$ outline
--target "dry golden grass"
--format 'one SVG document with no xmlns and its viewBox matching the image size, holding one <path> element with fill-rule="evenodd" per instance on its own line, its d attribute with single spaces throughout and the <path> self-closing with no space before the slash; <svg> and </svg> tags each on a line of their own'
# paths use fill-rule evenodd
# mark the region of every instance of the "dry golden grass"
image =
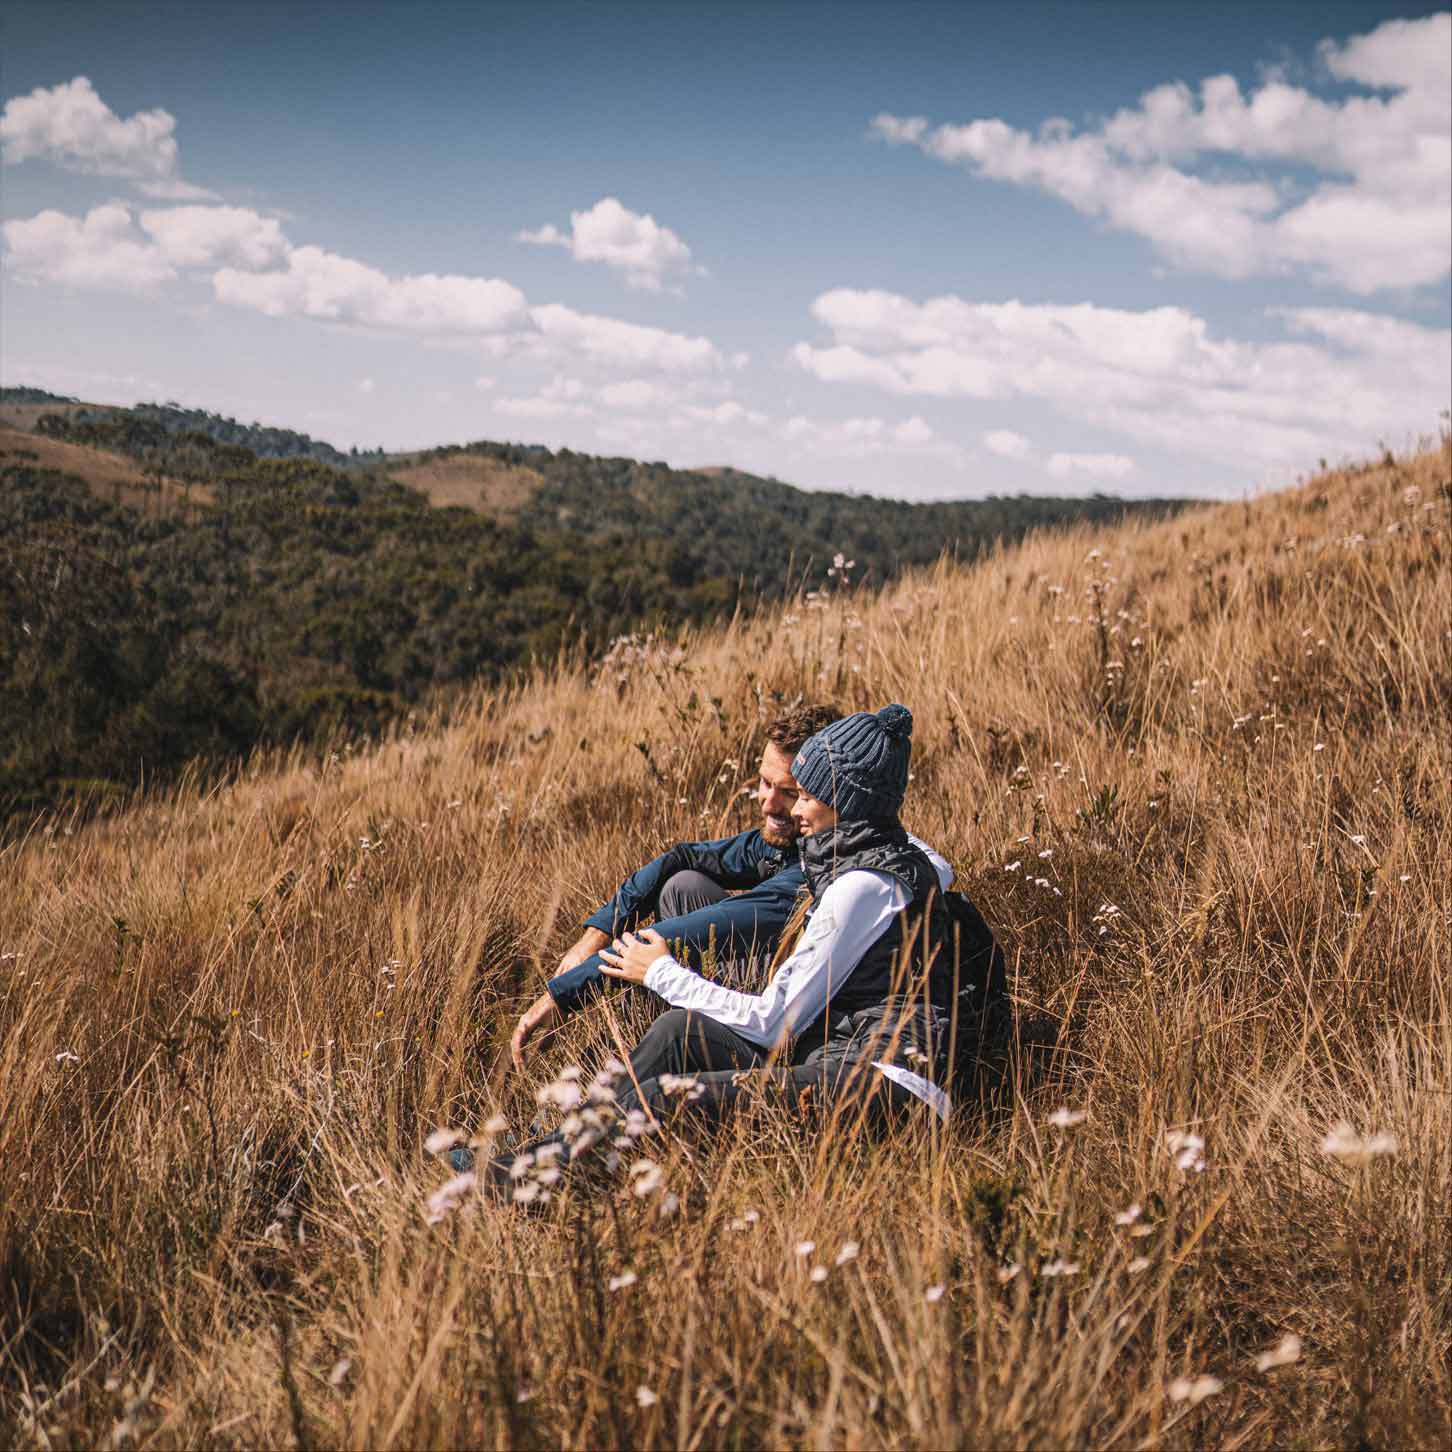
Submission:
<svg viewBox="0 0 1452 1452">
<path fill-rule="evenodd" d="M 8 1445 L 1294 1447 L 1447 1446 L 1452 1388 L 1452 1022 L 1447 1011 L 1452 804 L 1449 447 L 1331 474 L 1291 493 L 1163 522 L 1036 538 L 964 570 L 940 568 L 865 600 L 844 595 L 631 656 L 600 677 L 570 666 L 370 751 L 257 762 L 219 790 L 187 789 L 91 825 L 52 821 L 0 852 L 0 1440 Z M 945 852 L 1010 949 L 1023 1021 L 1049 1025 L 1052 1050 L 1013 1056 L 1016 1093 L 870 1142 L 770 1121 L 741 1122 L 717 1142 L 663 1143 L 664 1189 L 566 1194 L 539 1220 L 469 1203 L 430 1226 L 424 1201 L 448 1173 L 420 1152 L 434 1125 L 478 1126 L 497 1110 L 526 1127 L 538 1084 L 568 1062 L 591 1067 L 650 1018 L 644 995 L 572 1021 L 522 1081 L 500 1065 L 508 1029 L 590 907 L 667 840 L 728 830 L 750 819 L 742 787 L 778 697 L 800 693 L 855 706 L 907 701 L 918 723 L 907 823 Z M 1349 1159 L 1322 1146 L 1341 1119 L 1396 1151 Z M 1257 1356 L 1298 1336 L 1299 1358 L 1263 1372 Z M 1088 1117 L 1056 1128 L 1060 1105 Z"/>
</svg>

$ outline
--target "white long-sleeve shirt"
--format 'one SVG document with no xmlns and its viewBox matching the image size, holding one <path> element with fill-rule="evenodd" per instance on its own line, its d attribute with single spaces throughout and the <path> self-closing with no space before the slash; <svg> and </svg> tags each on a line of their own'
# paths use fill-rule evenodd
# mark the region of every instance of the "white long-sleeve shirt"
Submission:
<svg viewBox="0 0 1452 1452">
<path fill-rule="evenodd" d="M 747 994 L 711 982 L 668 955 L 656 959 L 647 972 L 644 984 L 673 1006 L 699 1013 L 735 1030 L 751 1042 L 768 1049 L 807 1026 L 822 1012 L 834 990 L 841 987 L 866 953 L 910 901 L 908 890 L 892 875 L 868 869 L 850 869 L 824 889 L 799 943 L 761 994 Z M 915 837 L 909 839 L 927 854 L 945 891 L 955 876 L 947 861 Z"/>
</svg>

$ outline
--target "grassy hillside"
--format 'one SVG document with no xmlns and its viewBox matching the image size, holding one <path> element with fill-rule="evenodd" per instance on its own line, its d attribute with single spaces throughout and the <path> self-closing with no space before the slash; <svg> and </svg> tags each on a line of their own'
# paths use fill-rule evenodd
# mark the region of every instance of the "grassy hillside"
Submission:
<svg viewBox="0 0 1452 1452">
<path fill-rule="evenodd" d="M 1445 1447 L 1452 1394 L 1452 1036 L 1447 865 L 1452 856 L 1450 450 L 1329 474 L 1254 504 L 1032 539 L 975 564 L 912 575 L 869 602 L 845 593 L 656 649 L 486 693 L 447 730 L 418 727 L 369 752 L 260 758 L 220 790 L 181 790 L 85 828 L 58 817 L 0 852 L 0 1440 L 8 1445 Z M 744 1122 L 716 1144 L 654 1143 L 662 1189 L 561 1196 L 540 1222 L 470 1201 L 431 1225 L 425 1201 L 446 1175 L 420 1148 L 435 1125 L 530 1124 L 537 1087 L 568 1063 L 593 1068 L 651 1016 L 643 994 L 572 1022 L 523 1079 L 504 1068 L 506 1033 L 590 908 L 636 863 L 673 839 L 729 829 L 749 819 L 742 789 L 775 703 L 805 693 L 855 706 L 905 700 L 917 718 L 907 824 L 945 852 L 1009 948 L 1023 1021 L 1048 1025 L 1052 1055 L 1015 1054 L 1007 1101 L 872 1142 L 810 1124 Z M 1289 1336 L 1280 1367 L 1256 1365 Z"/>
<path fill-rule="evenodd" d="M 20 706 L 0 720 L 0 821 L 64 800 L 113 796 L 143 779 L 164 780 L 196 757 L 222 767 L 257 744 L 373 735 L 390 722 L 449 699 L 481 678 L 497 681 L 562 653 L 601 654 L 615 637 L 716 620 L 823 582 L 835 550 L 853 560 L 852 578 L 879 582 L 950 549 L 963 558 L 1041 525 L 1173 510 L 1167 501 L 999 499 L 939 507 L 810 493 L 744 475 L 722 481 L 656 464 L 486 443 L 392 461 L 399 480 L 303 435 L 166 406 L 43 412 L 31 434 L 0 428 L 0 693 Z M 48 407 L 23 389 L 9 408 Z"/>
</svg>

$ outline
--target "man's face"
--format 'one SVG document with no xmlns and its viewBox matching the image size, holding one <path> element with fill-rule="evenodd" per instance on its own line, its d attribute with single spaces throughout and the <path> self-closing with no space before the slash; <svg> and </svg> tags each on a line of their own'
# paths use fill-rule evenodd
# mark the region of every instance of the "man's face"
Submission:
<svg viewBox="0 0 1452 1452">
<path fill-rule="evenodd" d="M 792 759 L 779 746 L 769 743 L 764 749 L 759 768 L 758 796 L 763 815 L 762 836 L 773 847 L 789 846 L 798 836 L 798 827 L 791 814 L 800 790 L 791 772 Z"/>
</svg>

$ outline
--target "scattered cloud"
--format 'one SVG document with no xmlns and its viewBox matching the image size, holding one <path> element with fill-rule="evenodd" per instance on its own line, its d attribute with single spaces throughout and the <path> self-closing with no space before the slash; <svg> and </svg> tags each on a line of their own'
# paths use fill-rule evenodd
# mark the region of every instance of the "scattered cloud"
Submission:
<svg viewBox="0 0 1452 1452">
<path fill-rule="evenodd" d="M 151 196 L 194 200 L 212 195 L 183 181 L 177 174 L 178 148 L 174 135 L 175 117 L 160 108 L 138 112 L 123 120 L 102 101 L 87 76 L 79 76 L 50 88 L 37 87 L 27 95 L 10 98 L 0 116 L 0 154 L 9 165 L 38 158 L 71 172 L 128 179 L 136 182 Z"/>
<path fill-rule="evenodd" d="M 1031 444 L 1029 439 L 1022 435 L 1013 431 L 1000 429 L 985 432 L 982 437 L 983 444 L 992 453 L 1000 457 L 1016 460 L 1026 459 L 1031 453 Z"/>
<path fill-rule="evenodd" d="M 827 383 L 869 384 L 898 396 L 1042 400 L 1081 423 L 1183 454 L 1196 454 L 1240 467 L 1298 467 L 1317 457 L 1364 450 L 1368 438 L 1416 436 L 1431 429 L 1452 388 L 1452 333 L 1355 309 L 1278 308 L 1270 313 L 1291 335 L 1286 341 L 1246 342 L 1215 337 L 1204 319 L 1181 307 L 1135 311 L 1078 304 L 981 303 L 949 295 L 918 302 L 894 293 L 841 289 L 818 296 L 811 310 L 832 336 L 828 347 L 799 343 L 791 353 L 800 367 Z M 1017 438 L 1004 429 L 983 440 L 994 453 L 1013 458 Z"/>
<path fill-rule="evenodd" d="M 1386 92 L 1328 101 L 1273 75 L 1247 97 L 1232 75 L 1209 76 L 1196 93 L 1183 82 L 1158 86 L 1095 128 L 1080 130 L 1056 117 L 1029 133 L 994 117 L 931 128 L 924 118 L 880 115 L 871 123 L 874 134 L 893 145 L 914 145 L 938 160 L 964 166 L 978 177 L 1043 190 L 1089 216 L 1145 238 L 1173 263 L 1234 278 L 1303 270 L 1314 280 L 1363 293 L 1435 283 L 1448 276 L 1452 234 L 1452 13 L 1415 20 L 1394 20 L 1343 44 L 1324 42 L 1319 55 L 1332 80 Z M 1209 162 L 1215 169 L 1207 176 L 1184 168 Z M 1223 175 L 1228 165 L 1259 175 Z"/>
<path fill-rule="evenodd" d="M 291 248 L 277 220 L 242 207 L 192 205 L 142 211 L 139 223 L 170 263 L 178 267 L 210 267 L 226 262 L 250 269 L 265 268 L 283 260 Z"/>
<path fill-rule="evenodd" d="M 1056 452 L 1049 457 L 1046 467 L 1052 477 L 1062 480 L 1079 477 L 1106 480 L 1124 480 L 1135 472 L 1135 461 L 1128 456 L 1110 453 L 1070 453 Z"/>
<path fill-rule="evenodd" d="M 852 457 L 863 457 L 891 452 L 931 453 L 956 460 L 963 458 L 961 448 L 941 438 L 918 414 L 895 424 L 876 415 L 854 416 L 837 419 L 818 419 L 799 414 L 786 419 L 779 429 L 780 436 L 790 442 L 810 446 L 814 451 Z"/>
<path fill-rule="evenodd" d="M 374 393 L 376 389 L 375 381 L 371 378 L 365 378 L 358 383 L 358 391 L 365 395 L 370 395 Z"/>
<path fill-rule="evenodd" d="M 496 386 L 497 382 L 496 378 L 490 375 L 480 375 L 474 380 L 474 385 L 477 390 L 484 392 L 492 391 Z"/>
<path fill-rule="evenodd" d="M 714 405 L 685 405 L 679 414 L 680 420 L 706 425 L 710 427 L 724 427 L 744 423 L 754 428 L 760 428 L 768 422 L 767 415 L 757 410 L 751 409 L 731 398 Z"/>
<path fill-rule="evenodd" d="M 6 244 L 6 265 L 19 279 L 90 289 L 148 292 L 177 276 L 175 267 L 162 250 L 136 227 L 128 206 L 110 203 L 94 207 L 82 219 L 49 208 L 30 218 L 7 221 L 0 228 Z"/>
<path fill-rule="evenodd" d="M 569 250 L 575 261 L 601 263 L 623 274 L 628 286 L 658 292 L 668 280 L 692 270 L 690 249 L 674 231 L 659 224 L 652 215 L 633 212 L 614 197 L 604 197 L 587 210 L 571 212 L 571 230 L 566 234 L 552 224 L 516 233 L 516 241 L 536 245 L 559 246 Z"/>
<path fill-rule="evenodd" d="M 637 410 L 660 406 L 674 399 L 674 392 L 666 385 L 641 379 L 633 379 L 610 384 L 602 388 L 599 393 L 600 401 L 609 408 L 625 410 Z"/>
<path fill-rule="evenodd" d="M 586 400 L 587 388 L 580 380 L 558 375 L 535 396 L 500 398 L 492 404 L 493 409 L 504 416 L 521 419 L 544 420 L 591 417 L 595 411 Z"/>
<path fill-rule="evenodd" d="M 560 304 L 547 304 L 530 309 L 530 318 L 539 337 L 531 342 L 536 349 L 584 357 L 596 363 L 629 368 L 644 367 L 679 373 L 702 373 L 720 369 L 724 362 L 718 349 L 705 337 L 691 336 L 602 316 L 582 313 Z"/>
<path fill-rule="evenodd" d="M 392 277 L 364 263 L 312 246 L 301 246 L 288 253 L 286 269 L 258 273 L 223 267 L 211 279 L 218 302 L 254 309 L 272 317 L 299 316 L 358 325 L 447 336 L 502 334 L 529 325 L 524 293 L 501 279 L 427 273 Z"/>
</svg>

